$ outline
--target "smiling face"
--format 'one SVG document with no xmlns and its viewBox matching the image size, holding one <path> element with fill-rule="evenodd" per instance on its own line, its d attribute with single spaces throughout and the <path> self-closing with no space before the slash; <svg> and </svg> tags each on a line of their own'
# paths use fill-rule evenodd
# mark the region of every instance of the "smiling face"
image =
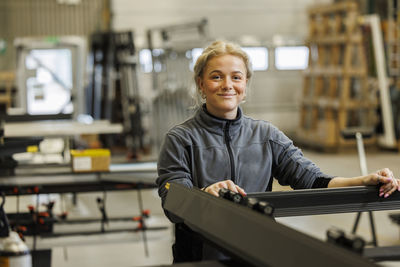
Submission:
<svg viewBox="0 0 400 267">
<path fill-rule="evenodd" d="M 200 89 L 205 97 L 207 110 L 214 116 L 226 119 L 235 119 L 237 114 L 237 109 L 239 105 L 245 97 L 247 81 L 246 74 L 246 68 L 245 64 L 241 58 L 237 56 L 226 54 L 227 55 L 218 56 L 213 58 L 208 61 L 203 73 L 202 77 L 199 77 L 198 84 Z"/>
</svg>

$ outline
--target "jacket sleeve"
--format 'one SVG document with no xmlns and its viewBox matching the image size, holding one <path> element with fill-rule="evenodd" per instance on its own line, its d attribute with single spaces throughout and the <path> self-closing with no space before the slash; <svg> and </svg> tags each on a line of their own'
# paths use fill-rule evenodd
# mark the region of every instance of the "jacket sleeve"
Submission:
<svg viewBox="0 0 400 267">
<path fill-rule="evenodd" d="M 271 127 L 270 144 L 273 154 L 272 175 L 278 180 L 281 185 L 289 185 L 295 189 L 305 189 L 312 188 L 317 178 L 323 178 L 330 179 L 334 177 L 323 173 L 318 166 L 315 165 L 312 161 L 305 157 L 300 149 L 294 145 L 292 141 L 284 134 L 276 128 Z"/>
<path fill-rule="evenodd" d="M 161 198 L 163 208 L 165 201 L 168 191 L 165 184 L 169 183 L 178 183 L 190 188 L 194 187 L 193 186 L 190 169 L 190 165 L 188 153 L 186 152 L 185 145 L 179 137 L 171 133 L 168 133 L 165 138 L 159 156 L 157 165 L 158 177 L 156 180 L 158 187 L 158 193 Z M 170 214 L 164 210 L 165 214 L 171 221 L 175 223 L 180 222 L 176 217 Z"/>
</svg>

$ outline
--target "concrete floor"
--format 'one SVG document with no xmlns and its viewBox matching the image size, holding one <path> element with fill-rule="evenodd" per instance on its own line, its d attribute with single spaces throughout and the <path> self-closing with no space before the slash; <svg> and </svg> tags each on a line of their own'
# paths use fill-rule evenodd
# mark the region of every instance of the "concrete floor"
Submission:
<svg viewBox="0 0 400 267">
<path fill-rule="evenodd" d="M 172 227 L 163 214 L 156 190 L 145 190 L 143 194 L 144 208 L 151 210 L 151 216 L 146 223 L 150 227 L 166 226 L 166 229 L 146 232 L 149 256 L 145 256 L 145 251 L 142 232 L 129 232 L 91 236 L 85 236 L 51 239 L 40 239 L 36 242 L 38 248 L 52 247 L 52 267 L 80 267 L 87 266 L 106 267 L 113 266 L 117 267 L 144 266 L 170 264 L 172 260 L 171 251 L 171 245 L 173 241 Z M 353 226 L 355 213 L 342 214 L 294 217 L 281 218 L 276 221 L 320 239 L 325 239 L 326 230 L 331 226 L 335 226 L 349 232 Z M 323 154 L 310 151 L 304 151 L 305 155 L 314 161 L 326 173 L 344 177 L 356 176 L 360 174 L 358 157 L 356 152 L 351 152 L 335 154 Z M 64 209 L 69 211 L 69 218 L 82 216 L 93 217 L 100 217 L 96 202 L 96 197 L 104 195 L 101 193 L 78 194 L 78 204 L 73 207 L 70 195 L 66 194 L 62 198 L 58 195 L 43 196 L 41 201 L 46 202 L 47 198 L 53 199 L 58 203 L 56 208 L 60 210 Z M 126 216 L 138 216 L 137 192 L 108 192 L 107 197 L 107 209 L 109 217 Z M 393 245 L 400 245 L 400 227 L 389 220 L 388 214 L 400 211 L 381 211 L 374 213 L 377 227 L 378 241 L 380 246 Z M 400 154 L 396 152 L 374 151 L 367 151 L 368 168 L 371 171 L 386 167 L 390 167 L 398 178 L 400 175 Z M 370 234 L 367 216 L 363 215 L 358 234 L 370 241 Z M 107 229 L 127 228 L 136 226 L 137 222 L 116 222 L 109 225 Z M 99 223 L 90 225 L 77 225 L 75 229 L 100 229 Z M 6 204 L 6 211 L 12 211 L 15 207 L 15 200 L 9 197 Z M 21 207 L 25 207 L 29 203 L 35 201 L 34 197 L 27 197 L 21 200 Z M 274 184 L 274 190 L 288 190 L 289 188 Z M 66 226 L 57 226 L 54 231 L 67 231 Z M 386 266 L 400 266 L 400 262 L 383 264 Z M 33 240 L 27 239 L 28 246 L 32 246 Z"/>
</svg>

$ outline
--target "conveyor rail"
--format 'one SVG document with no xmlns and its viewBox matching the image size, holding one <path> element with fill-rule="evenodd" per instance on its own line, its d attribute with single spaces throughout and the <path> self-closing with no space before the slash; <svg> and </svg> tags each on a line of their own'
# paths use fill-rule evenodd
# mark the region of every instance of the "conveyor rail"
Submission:
<svg viewBox="0 0 400 267">
<path fill-rule="evenodd" d="M 372 262 L 355 253 L 329 243 L 324 242 L 290 228 L 279 223 L 267 216 L 254 211 L 249 208 L 224 199 L 215 197 L 198 189 L 190 189 L 178 184 L 171 183 L 164 207 L 168 212 L 178 217 L 189 227 L 242 263 L 247 266 L 322 266 L 326 267 L 347 266 L 377 266 Z"/>
<path fill-rule="evenodd" d="M 275 210 L 274 217 L 298 216 L 311 215 L 368 211 L 381 210 L 395 210 L 400 208 L 400 192 L 394 192 L 390 197 L 386 198 L 379 197 L 379 190 L 377 186 L 358 186 L 354 187 L 317 189 L 311 189 L 276 192 L 250 193 L 246 196 L 256 198 L 256 199 L 268 202 L 274 206 Z"/>
</svg>

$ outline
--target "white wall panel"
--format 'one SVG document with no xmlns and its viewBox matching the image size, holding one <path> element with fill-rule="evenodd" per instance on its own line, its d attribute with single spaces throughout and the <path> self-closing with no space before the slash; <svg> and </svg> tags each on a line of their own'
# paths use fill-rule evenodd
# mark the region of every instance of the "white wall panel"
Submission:
<svg viewBox="0 0 400 267">
<path fill-rule="evenodd" d="M 314 3 L 331 2 L 326 0 L 319 1 L 313 0 L 258 0 L 242 1 L 236 0 L 206 0 L 202 1 L 188 0 L 169 0 L 165 1 L 149 0 L 145 1 L 131 0 L 114 0 L 112 5 L 113 15 L 113 28 L 117 30 L 126 29 L 134 29 L 136 35 L 140 39 L 147 29 L 152 27 L 169 25 L 196 20 L 204 17 L 209 19 L 210 30 L 211 36 L 216 37 L 222 36 L 229 37 L 236 35 L 255 35 L 262 39 L 268 38 L 277 33 L 294 34 L 305 35 L 307 30 L 307 23 L 306 12 L 307 7 Z"/>
</svg>

